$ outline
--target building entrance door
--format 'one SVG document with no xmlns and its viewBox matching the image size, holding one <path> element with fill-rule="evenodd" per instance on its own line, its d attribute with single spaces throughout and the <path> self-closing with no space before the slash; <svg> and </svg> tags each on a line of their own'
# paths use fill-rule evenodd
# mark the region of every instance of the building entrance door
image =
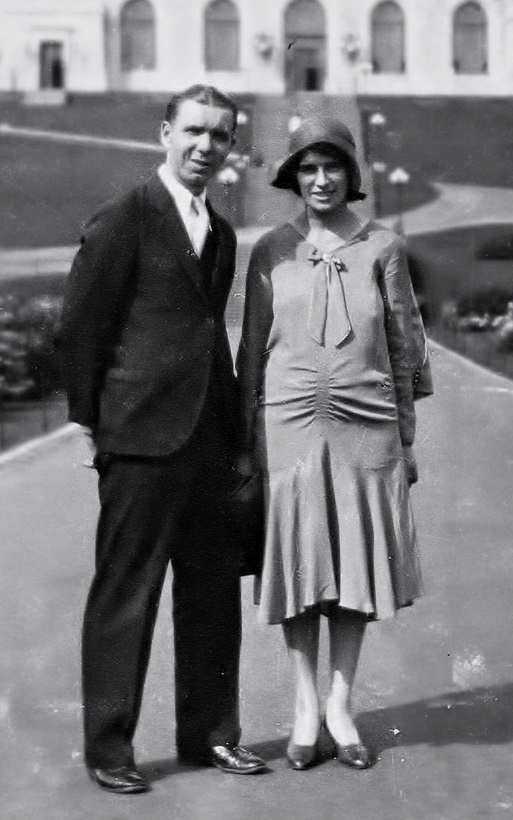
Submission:
<svg viewBox="0 0 513 820">
<path fill-rule="evenodd" d="M 63 43 L 58 41 L 44 41 L 40 43 L 40 89 L 63 89 L 65 80 L 63 52 Z"/>
<path fill-rule="evenodd" d="M 289 63 L 287 73 L 287 91 L 315 91 L 322 90 L 323 84 L 323 60 L 321 47 L 311 44 L 306 44 L 298 43 L 290 48 L 291 53 L 288 59 Z"/>
<path fill-rule="evenodd" d="M 319 91 L 323 89 L 325 70 L 325 20 L 323 6 L 316 0 L 292 0 L 285 11 L 284 31 L 285 35 L 285 74 L 287 91 Z"/>
</svg>

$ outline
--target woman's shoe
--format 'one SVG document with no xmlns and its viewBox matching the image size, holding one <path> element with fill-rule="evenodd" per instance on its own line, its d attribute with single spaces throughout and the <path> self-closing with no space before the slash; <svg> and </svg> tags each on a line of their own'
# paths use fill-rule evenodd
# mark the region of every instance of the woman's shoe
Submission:
<svg viewBox="0 0 513 820">
<path fill-rule="evenodd" d="M 339 763 L 361 770 L 369 768 L 374 765 L 375 761 L 374 757 L 368 748 L 364 744 L 360 743 L 345 745 L 341 745 L 336 741 L 328 727 L 326 718 L 324 718 L 323 725 L 326 732 L 334 748 L 335 752 L 334 756 Z"/>
<path fill-rule="evenodd" d="M 296 771 L 303 771 L 311 767 L 317 762 L 318 756 L 318 748 L 317 741 L 312 745 L 296 745 L 290 738 L 287 750 L 287 756 L 290 767 Z"/>
</svg>

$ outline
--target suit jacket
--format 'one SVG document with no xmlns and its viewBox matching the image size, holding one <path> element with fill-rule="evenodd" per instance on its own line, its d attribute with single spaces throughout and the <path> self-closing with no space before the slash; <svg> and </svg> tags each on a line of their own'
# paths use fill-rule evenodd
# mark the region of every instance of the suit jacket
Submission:
<svg viewBox="0 0 513 820">
<path fill-rule="evenodd" d="M 188 440 L 200 417 L 213 369 L 228 423 L 233 424 L 233 435 L 239 435 L 236 384 L 223 314 L 234 275 L 236 242 L 232 227 L 208 206 L 217 247 L 209 289 L 205 287 L 203 271 L 173 200 L 156 175 L 147 182 L 102 209 L 88 224 L 69 276 L 60 332 L 60 342 L 71 420 L 90 427 L 100 452 L 145 456 L 162 456 L 174 452 Z"/>
</svg>

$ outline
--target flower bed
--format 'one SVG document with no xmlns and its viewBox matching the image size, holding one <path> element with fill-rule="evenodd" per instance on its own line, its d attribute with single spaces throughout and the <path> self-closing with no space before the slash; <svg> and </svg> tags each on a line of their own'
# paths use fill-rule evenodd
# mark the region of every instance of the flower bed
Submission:
<svg viewBox="0 0 513 820">
<path fill-rule="evenodd" d="M 67 418 L 66 401 L 62 392 L 62 384 L 57 352 L 54 342 L 59 323 L 63 297 L 65 277 L 61 275 L 47 276 L 22 277 L 8 280 L 0 279 L 0 450 L 6 449 L 49 431 L 65 423 Z"/>
<path fill-rule="evenodd" d="M 27 295 L 15 291 L 0 296 L 0 393 L 4 401 L 27 399 L 40 399 L 59 390 L 61 386 L 61 381 L 55 344 L 55 338 L 62 306 L 62 296 L 49 294 Z"/>
<path fill-rule="evenodd" d="M 434 333 L 440 341 L 476 361 L 511 378 L 513 374 L 513 287 L 501 286 L 495 286 L 466 292 L 457 299 L 444 301 L 441 310 L 440 322 Z"/>
</svg>

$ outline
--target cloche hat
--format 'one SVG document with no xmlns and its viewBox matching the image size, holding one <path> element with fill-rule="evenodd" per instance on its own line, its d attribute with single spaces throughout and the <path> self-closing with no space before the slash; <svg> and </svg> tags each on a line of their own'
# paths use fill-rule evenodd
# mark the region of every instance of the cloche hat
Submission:
<svg viewBox="0 0 513 820">
<path fill-rule="evenodd" d="M 364 200 L 367 195 L 360 190 L 361 184 L 361 175 L 356 156 L 356 148 L 353 136 L 349 128 L 340 121 L 331 117 L 321 115 L 303 119 L 297 129 L 292 132 L 289 144 L 289 153 L 287 157 L 275 165 L 271 175 L 271 185 L 276 188 L 290 189 L 299 196 L 299 189 L 297 181 L 297 170 L 302 156 L 307 150 L 326 145 L 334 147 L 341 156 L 347 166 L 349 174 L 348 201 Z"/>
</svg>

